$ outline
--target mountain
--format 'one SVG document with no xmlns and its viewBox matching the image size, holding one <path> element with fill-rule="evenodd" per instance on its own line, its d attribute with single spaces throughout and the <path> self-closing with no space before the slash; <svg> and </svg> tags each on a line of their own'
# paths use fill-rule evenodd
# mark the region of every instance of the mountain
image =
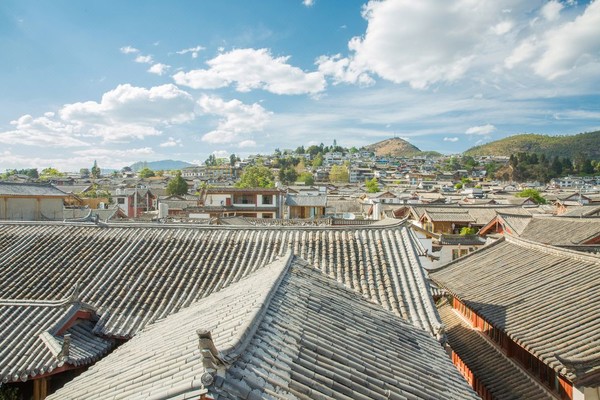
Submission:
<svg viewBox="0 0 600 400">
<path fill-rule="evenodd" d="M 188 162 L 172 160 L 160 160 L 162 161 L 140 162 L 136 162 L 130 166 L 131 170 L 136 172 L 146 167 L 154 171 L 163 170 L 179 170 L 186 167 L 195 166 L 195 164 L 188 163 Z"/>
<path fill-rule="evenodd" d="M 376 156 L 388 156 L 401 157 L 417 155 L 422 153 L 420 149 L 405 140 L 398 138 L 391 138 L 369 145 L 363 147 L 362 149 L 368 151 L 375 153 Z"/>
<path fill-rule="evenodd" d="M 480 155 L 483 156 L 490 155 L 507 156 L 521 152 L 544 154 L 548 157 L 552 157 L 556 156 L 563 157 L 574 158 L 579 154 L 583 154 L 590 159 L 600 159 L 600 131 L 565 136 L 553 136 L 534 134 L 523 134 L 511 136 L 500 140 L 471 148 L 464 152 L 463 155 L 474 156 Z"/>
</svg>

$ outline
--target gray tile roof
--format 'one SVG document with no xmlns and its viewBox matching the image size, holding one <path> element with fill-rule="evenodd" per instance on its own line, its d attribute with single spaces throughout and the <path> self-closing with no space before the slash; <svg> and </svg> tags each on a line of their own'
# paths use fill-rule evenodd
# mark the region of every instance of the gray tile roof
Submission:
<svg viewBox="0 0 600 400">
<path fill-rule="evenodd" d="M 465 211 L 461 212 L 440 212 L 426 211 L 425 214 L 432 222 L 463 222 L 467 223 L 471 222 L 475 222 L 475 220 L 469 213 Z"/>
<path fill-rule="evenodd" d="M 94 332 L 111 337 L 129 338 L 148 323 L 164 317 L 236 281 L 267 264 L 290 249 L 327 274 L 421 328 L 435 334 L 440 324 L 419 259 L 416 245 L 418 241 L 404 224 L 376 227 L 279 227 L 275 228 L 249 227 L 220 227 L 185 225 L 92 225 L 61 223 L 1 223 L 0 232 L 0 297 L 14 299 L 50 299 L 65 297 L 73 285 L 80 283 L 82 300 L 97 308 L 100 319 Z"/>
<path fill-rule="evenodd" d="M 100 221 L 108 221 L 114 218 L 121 217 L 126 217 L 119 207 L 115 206 L 107 209 L 73 208 L 63 208 L 63 219 L 67 221 L 78 222 L 87 222 L 92 221 L 93 217 L 97 215 Z"/>
<path fill-rule="evenodd" d="M 530 400 L 545 399 L 555 399 L 547 391 L 541 388 L 524 372 L 507 358 L 477 331 L 473 329 L 452 309 L 451 305 L 444 301 L 439 310 L 442 319 L 446 327 L 446 333 L 449 344 L 453 350 L 485 386 L 492 396 L 498 400 L 526 399 Z"/>
<path fill-rule="evenodd" d="M 571 369 L 570 362 L 582 361 L 595 363 L 592 369 L 597 373 L 600 368 L 600 327 L 597 322 L 600 314 L 600 257 L 539 244 L 507 236 L 493 244 L 452 262 L 441 268 L 430 272 L 430 276 L 435 283 L 445 288 L 495 327 L 501 330 L 547 365 L 574 382 L 590 372 Z M 560 362 L 558 357 L 566 360 Z"/>
<path fill-rule="evenodd" d="M 61 300 L 51 301 L 14 300 L 0 299 L 0 378 L 0 383 L 15 381 L 24 381 L 41 374 L 48 373 L 59 367 L 72 367 L 90 364 L 104 355 L 114 346 L 114 340 L 102 338 L 92 333 L 97 318 L 92 307 L 79 303 L 77 299 L 67 298 Z M 62 328 L 81 311 L 93 314 L 91 320 L 80 319 L 62 333 Z M 71 334 L 68 357 L 61 354 L 65 334 Z"/>
<path fill-rule="evenodd" d="M 477 246 L 481 246 L 485 244 L 486 240 L 477 235 L 467 235 L 445 234 L 441 234 L 439 238 L 439 244 L 444 245 L 456 246 L 460 245 L 467 246 L 473 245 Z"/>
<path fill-rule="evenodd" d="M 527 226 L 532 220 L 532 215 L 513 214 L 503 213 L 499 213 L 498 215 L 506 226 L 510 233 L 520 235 Z"/>
<path fill-rule="evenodd" d="M 600 214 L 600 206 L 596 204 L 592 205 L 586 205 L 575 207 L 569 207 L 567 211 L 559 216 L 563 217 L 576 217 L 597 215 Z"/>
<path fill-rule="evenodd" d="M 47 399 L 116 398 L 198 398 L 203 392 L 216 399 L 309 398 L 401 399 L 477 399 L 475 395 L 460 376 L 437 341 L 429 335 L 328 277 L 298 258 L 287 255 L 236 283 L 145 329 L 128 342 Z"/>
<path fill-rule="evenodd" d="M 0 182 L 0 196 L 39 196 L 62 197 L 68 197 L 68 194 L 62 191 L 50 184 L 26 183 L 20 183 Z"/>
<path fill-rule="evenodd" d="M 562 244 L 570 245 L 571 244 L 584 244 L 588 241 L 600 237 L 600 218 L 578 218 L 556 217 L 534 217 L 522 231 L 520 237 L 541 243 L 557 245 Z"/>
<path fill-rule="evenodd" d="M 463 218 L 465 222 L 469 222 L 464 214 L 467 213 L 472 220 L 472 225 L 484 225 L 488 223 L 495 217 L 497 213 L 523 214 L 530 215 L 536 208 L 527 208 L 511 206 L 489 206 L 449 205 L 444 206 L 437 205 L 435 206 L 409 206 L 414 219 L 420 219 L 423 214 L 427 211 L 428 213 L 447 221 L 459 221 L 455 218 Z"/>
<path fill-rule="evenodd" d="M 327 207 L 327 196 L 323 195 L 286 195 L 285 205 L 290 206 L 315 207 Z"/>
</svg>

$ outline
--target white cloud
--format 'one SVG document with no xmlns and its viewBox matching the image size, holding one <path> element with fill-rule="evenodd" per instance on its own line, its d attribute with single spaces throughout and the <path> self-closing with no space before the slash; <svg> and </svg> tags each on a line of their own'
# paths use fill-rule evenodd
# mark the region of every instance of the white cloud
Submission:
<svg viewBox="0 0 600 400">
<path fill-rule="evenodd" d="M 574 69 L 585 64 L 599 65 L 600 61 L 600 0 L 590 3 L 582 15 L 577 17 L 574 21 L 566 23 L 557 28 L 547 32 L 543 40 L 541 58 L 533 64 L 534 71 L 539 75 L 551 80 L 568 73 Z"/>
<path fill-rule="evenodd" d="M 68 157 L 64 154 L 62 157 L 52 156 L 48 158 L 29 155 L 14 154 L 12 151 L 4 151 L 0 153 L 3 162 L 15 168 L 38 168 L 38 170 L 49 167 L 57 168 L 60 171 L 78 171 L 83 167 L 91 167 L 96 160 L 100 168 L 110 168 L 119 169 L 154 154 L 150 148 L 141 148 L 139 149 L 122 150 L 116 149 L 94 149 L 78 151 L 71 153 Z"/>
<path fill-rule="evenodd" d="M 211 153 L 217 158 L 228 158 L 230 154 L 227 150 L 216 150 Z"/>
<path fill-rule="evenodd" d="M 486 50 L 486 46 L 493 38 L 506 33 L 512 28 L 512 22 L 506 21 L 501 11 L 506 5 L 516 3 L 512 1 L 482 2 L 471 0 L 464 0 L 452 2 L 399 0 L 395 1 L 370 1 L 363 9 L 363 16 L 369 23 L 364 36 L 353 38 L 349 43 L 349 48 L 353 53 L 350 58 L 349 67 L 357 71 L 363 71 L 376 74 L 385 79 L 397 83 L 408 83 L 411 87 L 422 89 L 439 82 L 452 82 L 464 76 Z"/>
<path fill-rule="evenodd" d="M 487 125 L 475 126 L 471 127 L 466 130 L 464 134 L 471 135 L 488 135 L 497 130 L 495 126 L 491 124 L 485 124 Z"/>
<path fill-rule="evenodd" d="M 67 122 L 54 118 L 54 113 L 46 113 L 43 117 L 34 118 L 30 115 L 24 115 L 14 121 L 10 121 L 14 129 L 0 133 L 0 142 L 7 144 L 19 144 L 31 146 L 48 147 L 82 147 L 89 146 L 89 142 L 86 141 L 81 132 L 78 131 L 77 127 Z"/>
<path fill-rule="evenodd" d="M 314 0 L 303 0 L 302 2 L 304 6 L 308 7 L 312 7 L 314 4 Z"/>
<path fill-rule="evenodd" d="M 230 143 L 241 142 L 243 139 L 243 135 L 261 131 L 270 118 L 270 113 L 257 103 L 250 105 L 245 104 L 236 99 L 227 102 L 220 98 L 216 97 L 203 96 L 198 102 L 201 109 L 206 115 L 217 115 L 221 118 L 216 129 L 203 135 L 201 140 L 211 143 Z"/>
<path fill-rule="evenodd" d="M 129 46 L 125 46 L 120 48 L 121 53 L 126 54 L 139 53 L 139 50 L 133 47 Z"/>
<path fill-rule="evenodd" d="M 172 137 L 169 137 L 167 141 L 160 144 L 159 146 L 162 147 L 178 147 L 176 146 L 183 147 L 181 139 L 176 139 Z"/>
<path fill-rule="evenodd" d="M 600 2 L 596 1 L 589 4 L 585 9 L 583 13 L 571 21 L 567 21 L 561 24 L 556 24 L 564 5 L 556 1 L 550 1 L 539 11 L 548 22 L 542 25 L 533 27 L 531 32 L 519 43 L 505 60 L 504 64 L 507 68 L 512 69 L 519 65 L 532 69 L 535 74 L 548 80 L 552 80 L 579 72 L 590 71 L 590 77 L 598 76 L 600 69 Z"/>
<path fill-rule="evenodd" d="M 532 72 L 545 80 L 552 80 L 560 76 L 576 73 L 578 78 L 597 77 L 600 70 L 600 1 L 579 6 L 557 0 L 529 2 L 514 0 L 498 0 L 491 2 L 468 0 L 441 2 L 433 0 L 371 0 L 363 8 L 363 16 L 367 21 L 367 28 L 363 35 L 352 38 L 348 43 L 349 55 L 325 55 L 317 58 L 318 71 L 332 79 L 333 83 L 372 84 L 375 77 L 399 84 L 406 84 L 415 89 L 426 89 L 434 85 L 448 85 L 460 80 L 484 83 L 499 88 L 524 82 L 531 86 Z M 585 9 L 582 15 L 575 14 Z"/>
<path fill-rule="evenodd" d="M 199 45 L 198 46 L 181 50 L 176 52 L 177 54 L 184 55 L 191 52 L 192 58 L 197 58 L 199 54 L 200 51 L 205 50 L 205 49 L 206 48 Z"/>
<path fill-rule="evenodd" d="M 135 62 L 140 63 L 145 63 L 149 64 L 153 63 L 153 59 L 152 56 L 148 55 L 139 55 L 135 58 Z"/>
<path fill-rule="evenodd" d="M 229 52 L 220 54 L 207 62 L 210 68 L 176 73 L 173 77 L 176 83 L 196 89 L 215 89 L 235 84 L 237 90 L 241 92 L 248 92 L 255 89 L 261 89 L 276 94 L 315 94 L 325 90 L 325 80 L 320 72 L 306 72 L 287 63 L 290 57 L 273 57 L 267 49 L 252 49 L 248 48 L 233 50 Z"/>
<path fill-rule="evenodd" d="M 41 117 L 35 118 L 30 115 L 25 115 L 11 122 L 15 129 L 0 133 L 0 142 L 45 147 L 81 147 L 90 146 L 98 137 L 104 142 L 120 142 L 160 135 L 165 127 L 192 121 L 195 117 L 194 110 L 195 104 L 194 99 L 189 94 L 170 84 L 145 89 L 124 84 L 104 94 L 100 102 L 89 101 L 64 105 L 57 113 L 51 112 L 46 113 Z"/>
<path fill-rule="evenodd" d="M 493 27 L 492 30 L 496 35 L 503 35 L 507 33 L 513 28 L 514 24 L 512 21 L 502 21 Z"/>
<path fill-rule="evenodd" d="M 118 158 L 135 157 L 153 155 L 154 151 L 148 147 L 138 148 L 122 150 L 118 149 L 93 149 L 74 151 L 73 153 L 77 155 L 83 156 L 96 157 L 114 157 Z"/>
<path fill-rule="evenodd" d="M 162 75 L 166 73 L 169 68 L 170 70 L 170 66 L 165 64 L 159 63 L 152 65 L 148 70 L 148 72 L 158 75 Z"/>
<path fill-rule="evenodd" d="M 443 141 L 454 142 L 460 141 L 458 137 L 445 137 L 444 136 Z"/>
<path fill-rule="evenodd" d="M 349 58 L 344 58 L 339 54 L 332 56 L 320 56 L 316 61 L 319 71 L 324 75 L 332 77 L 334 84 L 345 83 L 356 83 L 365 86 L 371 85 L 375 82 L 365 71 L 356 69 Z"/>
<path fill-rule="evenodd" d="M 146 136 L 160 135 L 160 126 L 172 124 L 178 124 L 194 120 L 194 101 L 191 95 L 171 84 L 162 85 L 148 89 L 124 84 L 104 94 L 99 104 L 93 101 L 71 104 L 64 106 L 60 113 L 61 118 L 75 124 L 84 124 L 92 136 L 100 136 L 106 141 L 120 140 L 134 137 L 140 139 Z"/>
<path fill-rule="evenodd" d="M 256 147 L 257 143 L 253 140 L 242 140 L 238 145 L 239 148 L 249 148 Z"/>
<path fill-rule="evenodd" d="M 508 69 L 512 69 L 517 65 L 533 57 L 535 53 L 536 45 L 536 39 L 533 37 L 524 41 L 513 50 L 512 54 L 506 58 L 504 64 Z"/>
<path fill-rule="evenodd" d="M 549 21 L 554 21 L 560 17 L 560 13 L 564 6 L 561 2 L 555 0 L 551 0 L 543 6 L 540 12 L 545 19 Z"/>
</svg>

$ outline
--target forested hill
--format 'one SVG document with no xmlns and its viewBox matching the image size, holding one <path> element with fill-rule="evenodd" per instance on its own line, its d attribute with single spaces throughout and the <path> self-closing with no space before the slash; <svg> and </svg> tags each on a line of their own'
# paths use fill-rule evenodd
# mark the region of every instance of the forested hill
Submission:
<svg viewBox="0 0 600 400">
<path fill-rule="evenodd" d="M 532 153 L 543 154 L 547 157 L 552 157 L 556 156 L 574 159 L 577 155 L 585 155 L 588 159 L 600 160 L 600 130 L 595 132 L 583 133 L 575 135 L 563 136 L 553 136 L 534 134 L 524 134 L 511 136 L 503 139 L 468 149 L 463 154 L 468 156 L 487 155 L 509 156 L 514 154 L 523 153 Z"/>
</svg>

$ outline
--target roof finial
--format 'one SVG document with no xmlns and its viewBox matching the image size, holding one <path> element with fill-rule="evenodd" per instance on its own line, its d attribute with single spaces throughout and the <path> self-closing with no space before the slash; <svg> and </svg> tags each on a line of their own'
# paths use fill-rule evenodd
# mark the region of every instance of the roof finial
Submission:
<svg viewBox="0 0 600 400">
<path fill-rule="evenodd" d="M 220 360 L 218 355 L 219 353 L 213 341 L 211 333 L 207 330 L 199 329 L 197 332 L 199 339 L 199 347 L 202 357 L 202 361 L 205 371 L 201 376 L 201 381 L 204 387 L 210 386 L 214 381 L 214 377 L 217 371 Z"/>
<path fill-rule="evenodd" d="M 69 299 L 71 303 L 76 303 L 80 302 L 80 286 L 79 282 L 76 282 L 75 285 L 74 285 L 70 296 Z"/>
<path fill-rule="evenodd" d="M 68 360 L 70 353 L 71 338 L 71 334 L 66 333 L 65 335 L 64 333 L 63 341 L 60 354 L 59 354 L 58 358 L 64 361 Z"/>
</svg>

